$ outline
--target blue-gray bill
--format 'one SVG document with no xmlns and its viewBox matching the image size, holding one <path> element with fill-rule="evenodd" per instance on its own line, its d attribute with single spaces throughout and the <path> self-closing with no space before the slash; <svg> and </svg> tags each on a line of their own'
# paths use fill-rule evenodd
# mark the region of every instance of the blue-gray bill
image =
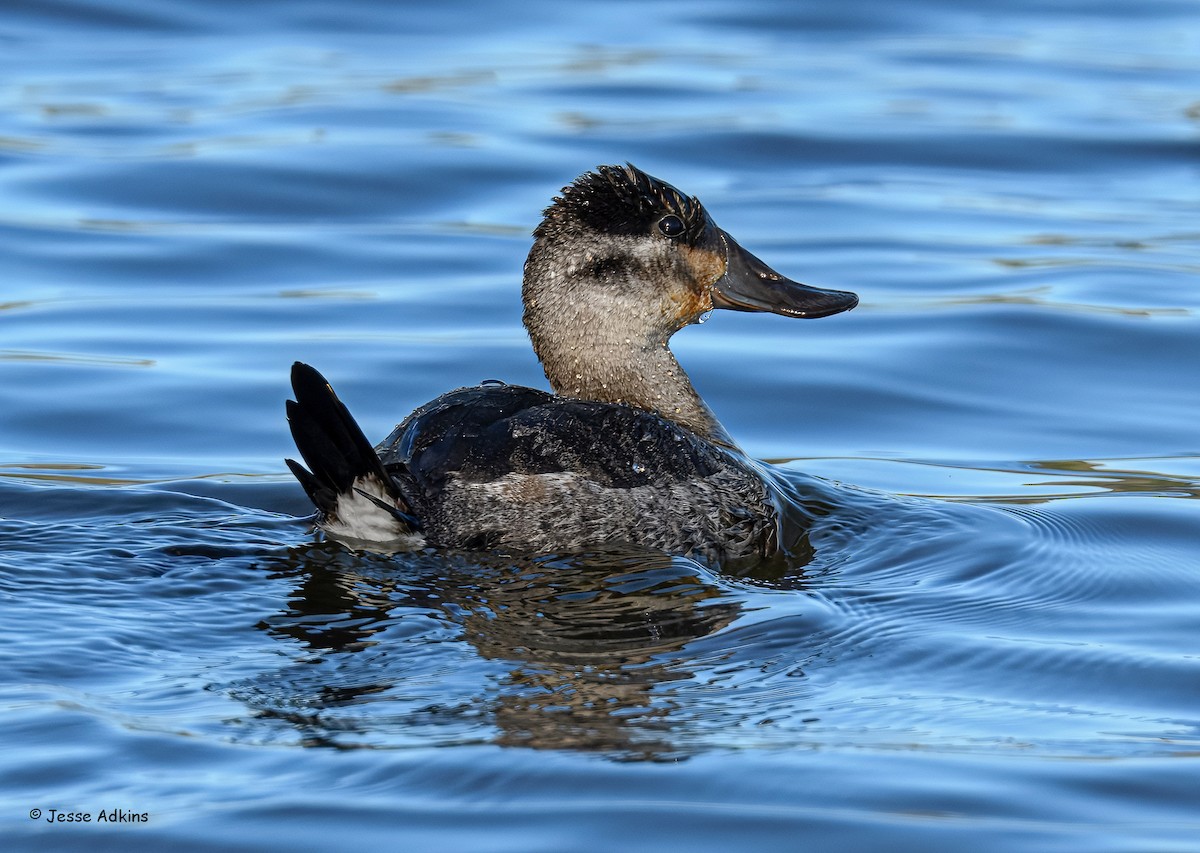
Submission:
<svg viewBox="0 0 1200 853">
<path fill-rule="evenodd" d="M 856 293 L 814 287 L 791 280 L 778 273 L 757 257 L 743 248 L 730 235 L 721 231 L 727 249 L 727 265 L 725 274 L 717 281 L 713 293 L 714 308 L 751 312 L 768 312 L 797 318 L 819 318 L 850 310 L 859 303 Z"/>
</svg>

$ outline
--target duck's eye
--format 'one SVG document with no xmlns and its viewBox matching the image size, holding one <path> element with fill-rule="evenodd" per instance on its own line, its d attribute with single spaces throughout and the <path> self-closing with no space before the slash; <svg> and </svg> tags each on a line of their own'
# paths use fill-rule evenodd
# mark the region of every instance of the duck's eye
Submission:
<svg viewBox="0 0 1200 853">
<path fill-rule="evenodd" d="M 677 215 L 667 215 L 658 221 L 658 227 L 661 233 L 668 237 L 674 237 L 678 236 L 684 232 L 685 226 L 682 220 Z"/>
</svg>

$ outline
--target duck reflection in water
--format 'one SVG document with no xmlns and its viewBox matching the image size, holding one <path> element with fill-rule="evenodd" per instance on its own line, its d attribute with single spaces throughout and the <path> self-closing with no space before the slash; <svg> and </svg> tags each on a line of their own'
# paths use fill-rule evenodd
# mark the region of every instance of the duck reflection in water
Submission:
<svg viewBox="0 0 1200 853">
<path fill-rule="evenodd" d="M 280 640 L 303 642 L 308 651 L 292 666 L 231 687 L 233 696 L 254 708 L 260 721 L 283 721 L 299 732 L 304 745 L 341 747 L 390 746 L 423 731 L 459 743 L 477 740 L 535 748 L 595 751 L 630 760 L 680 758 L 681 747 L 672 741 L 675 709 L 670 684 L 694 677 L 682 652 L 689 643 L 725 628 L 738 617 L 742 605 L 691 561 L 659 554 L 610 552 L 492 563 L 442 554 L 425 561 L 412 554 L 402 572 L 391 559 L 347 552 L 331 542 L 295 549 L 286 558 L 263 567 L 296 583 L 289 609 L 258 624 Z"/>
</svg>

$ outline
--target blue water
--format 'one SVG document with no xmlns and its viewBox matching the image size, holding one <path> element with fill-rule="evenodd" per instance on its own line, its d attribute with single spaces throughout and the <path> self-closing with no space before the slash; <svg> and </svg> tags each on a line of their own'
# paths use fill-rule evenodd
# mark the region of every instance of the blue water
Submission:
<svg viewBox="0 0 1200 853">
<path fill-rule="evenodd" d="M 8 0 L 0 9 L 0 825 L 6 849 L 120 849 L 755 850 L 1194 851 L 1200 829 L 1200 10 L 1192 1 L 969 4 L 957 2 L 443 3 Z M 719 224 L 785 275 L 862 295 L 855 312 L 814 322 L 722 312 L 677 337 L 673 348 L 722 422 L 752 455 L 775 462 L 814 511 L 809 554 L 782 577 L 739 579 L 682 559 L 637 555 L 500 559 L 354 554 L 307 531 L 307 501 L 281 462 L 292 451 L 283 414 L 289 363 L 300 358 L 324 370 L 374 439 L 421 402 L 486 377 L 545 387 L 520 323 L 519 271 L 541 209 L 564 183 L 595 164 L 628 161 L 700 197 Z M 50 809 L 92 815 L 88 823 L 46 824 Z"/>
</svg>

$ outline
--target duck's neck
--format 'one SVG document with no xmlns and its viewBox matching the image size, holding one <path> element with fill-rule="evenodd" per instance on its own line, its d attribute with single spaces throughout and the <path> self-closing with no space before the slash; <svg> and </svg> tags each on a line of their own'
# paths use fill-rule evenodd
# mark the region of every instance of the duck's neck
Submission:
<svg viewBox="0 0 1200 853">
<path fill-rule="evenodd" d="M 526 301 L 525 324 L 551 386 L 557 394 L 580 399 L 629 405 L 653 412 L 713 442 L 733 448 L 737 447 L 697 392 L 668 346 L 669 333 L 654 329 L 641 318 L 619 323 L 622 313 L 604 305 L 597 311 L 587 302 L 546 306 L 535 299 Z"/>
</svg>

